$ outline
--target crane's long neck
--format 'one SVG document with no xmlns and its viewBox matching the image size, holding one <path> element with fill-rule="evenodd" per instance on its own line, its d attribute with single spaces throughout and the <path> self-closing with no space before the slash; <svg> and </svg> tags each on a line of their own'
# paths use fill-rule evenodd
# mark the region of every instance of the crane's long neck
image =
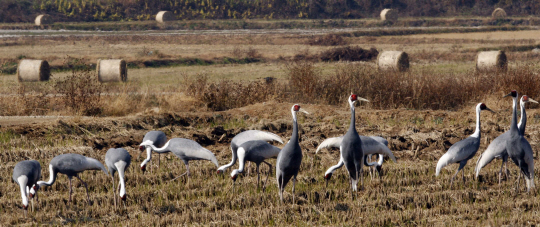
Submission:
<svg viewBox="0 0 540 227">
<path fill-rule="evenodd" d="M 151 161 L 151 154 L 152 150 L 151 148 L 147 146 L 146 149 L 147 156 L 145 160 L 143 160 L 143 163 L 142 161 L 141 166 L 143 166 L 147 164 L 147 163 Z"/>
<path fill-rule="evenodd" d="M 480 139 L 481 135 L 481 128 L 480 115 L 481 109 L 479 104 L 476 109 L 476 127 L 475 132 L 470 136 Z"/>
<path fill-rule="evenodd" d="M 237 152 L 238 146 L 237 148 L 236 144 L 231 144 L 232 158 L 231 162 L 218 168 L 218 170 L 224 171 L 226 170 L 236 163 L 238 157 L 237 156 Z"/>
<path fill-rule="evenodd" d="M 517 97 L 513 97 L 513 108 L 511 124 L 510 132 L 519 134 L 519 131 L 517 125 Z"/>
<path fill-rule="evenodd" d="M 328 173 L 332 173 L 336 170 L 342 167 L 344 164 L 343 158 L 341 157 L 339 162 L 335 165 L 330 167 L 326 172 L 325 175 L 330 174 Z"/>
<path fill-rule="evenodd" d="M 22 200 L 24 206 L 28 206 L 27 188 L 28 178 L 26 175 L 22 175 L 17 178 L 18 183 L 20 187 L 20 189 Z"/>
<path fill-rule="evenodd" d="M 519 131 L 519 134 L 523 136 L 524 135 L 527 121 L 526 111 L 525 109 L 525 105 L 526 103 L 521 100 L 520 99 L 521 116 L 520 120 L 517 126 Z"/>
<path fill-rule="evenodd" d="M 120 197 L 121 197 L 126 194 L 125 183 L 124 174 L 125 168 L 127 165 L 127 163 L 123 161 L 119 161 L 114 164 L 116 167 L 118 171 L 119 179 L 120 187 L 121 185 L 120 192 Z"/>
<path fill-rule="evenodd" d="M 49 171 L 50 177 L 48 182 L 42 181 L 38 181 L 37 184 L 41 186 L 51 186 L 55 181 L 57 176 L 57 172 L 54 169 L 52 165 L 49 165 Z"/>
<path fill-rule="evenodd" d="M 170 152 L 170 149 L 168 147 L 170 143 L 171 140 L 169 140 L 163 147 L 159 148 L 156 147 L 152 144 L 146 146 L 150 146 L 154 152 L 161 153 L 166 153 Z"/>
<path fill-rule="evenodd" d="M 292 135 L 290 141 L 293 142 L 293 141 L 298 142 L 298 130 L 297 119 L 297 115 L 295 111 L 292 111 L 293 121 L 293 130 Z"/>
<path fill-rule="evenodd" d="M 242 147 L 241 147 L 237 149 L 237 152 L 239 164 L 238 172 L 242 173 L 244 171 L 245 165 L 245 160 L 246 152 L 244 148 Z"/>
<path fill-rule="evenodd" d="M 356 131 L 355 124 L 355 110 L 354 103 L 352 103 L 350 104 L 351 114 L 351 121 L 350 125 L 349 130 L 353 130 Z"/>
</svg>

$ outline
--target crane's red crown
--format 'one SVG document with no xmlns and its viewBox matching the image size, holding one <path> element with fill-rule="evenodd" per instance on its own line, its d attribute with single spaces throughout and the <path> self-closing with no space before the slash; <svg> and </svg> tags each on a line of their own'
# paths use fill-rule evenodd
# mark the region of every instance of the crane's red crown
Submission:
<svg viewBox="0 0 540 227">
<path fill-rule="evenodd" d="M 294 108 L 293 106 L 294 111 L 299 111 L 300 110 L 300 106 L 298 105 L 294 105 Z"/>
<path fill-rule="evenodd" d="M 526 95 L 523 96 L 523 101 L 528 101 L 528 96 Z"/>
<path fill-rule="evenodd" d="M 352 94 L 351 97 L 351 101 L 357 101 L 357 95 L 356 94 Z"/>
</svg>

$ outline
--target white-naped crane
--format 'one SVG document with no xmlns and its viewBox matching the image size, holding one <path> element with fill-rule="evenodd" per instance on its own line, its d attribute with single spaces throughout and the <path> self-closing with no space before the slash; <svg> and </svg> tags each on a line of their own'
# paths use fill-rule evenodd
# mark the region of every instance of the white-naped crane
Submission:
<svg viewBox="0 0 540 227">
<path fill-rule="evenodd" d="M 499 173 L 499 185 L 501 182 L 503 170 L 503 165 L 505 168 L 505 174 L 508 179 L 508 171 L 507 166 L 508 154 L 506 150 L 506 143 L 510 136 L 510 131 L 507 131 L 496 138 L 491 142 L 487 148 L 481 155 L 478 159 L 475 168 L 476 176 L 478 179 L 481 169 L 487 165 L 496 158 L 501 158 L 502 160 L 501 167 Z M 539 103 L 526 95 L 523 95 L 520 101 L 521 113 L 521 117 L 518 126 L 519 133 L 524 136 L 526 125 L 527 119 L 525 105 L 527 102 Z"/>
<path fill-rule="evenodd" d="M 388 147 L 388 141 L 382 137 L 376 136 L 360 136 L 362 143 L 362 148 L 364 155 L 364 159 L 365 161 L 368 155 L 378 154 L 382 160 L 383 156 L 387 156 L 395 162 L 397 162 L 395 157 L 392 152 Z M 329 138 L 323 141 L 317 148 L 316 153 L 320 150 L 324 148 L 331 148 L 329 147 L 339 148 L 343 139 L 343 136 L 339 137 L 335 137 Z M 334 171 L 342 167 L 344 163 L 340 153 L 340 161 L 335 165 L 329 168 L 325 173 L 325 180 L 327 185 L 332 176 Z M 373 163 L 368 163 L 367 166 L 375 166 L 380 176 L 380 172 L 382 169 L 382 161 L 380 165 L 375 162 Z M 363 163 L 366 164 L 367 160 Z"/>
<path fill-rule="evenodd" d="M 167 142 L 167 137 L 165 133 L 161 131 L 150 131 L 145 134 L 145 135 L 142 142 L 148 144 L 150 143 L 156 147 L 160 148 L 164 146 Z M 147 163 L 151 160 L 151 156 L 152 150 L 149 146 L 143 146 L 141 142 L 141 144 L 139 148 L 142 153 L 146 149 L 147 157 L 143 163 L 141 163 L 141 169 L 143 172 L 146 171 L 146 167 Z M 160 153 L 158 153 L 158 168 L 160 165 Z"/>
<path fill-rule="evenodd" d="M 231 174 L 231 179 L 235 182 L 239 174 L 243 173 L 246 161 L 252 162 L 256 164 L 257 180 L 257 188 L 259 188 L 260 178 L 259 167 L 262 162 L 269 166 L 269 170 L 266 179 L 263 185 L 263 191 L 265 190 L 267 181 L 269 176 L 272 169 L 272 165 L 264 160 L 271 158 L 276 158 L 281 150 L 280 148 L 271 145 L 264 141 L 260 140 L 256 140 L 252 141 L 248 141 L 240 145 L 237 150 L 238 160 L 239 164 L 239 168 L 232 171 Z"/>
<path fill-rule="evenodd" d="M 19 185 L 19 187 L 22 199 L 22 205 L 25 215 L 26 215 L 28 207 L 28 203 L 29 191 L 38 181 L 41 177 L 41 167 L 39 162 L 35 160 L 26 160 L 17 163 L 14 168 L 12 177 L 13 181 Z M 37 193 L 36 198 L 37 200 Z"/>
<path fill-rule="evenodd" d="M 529 143 L 520 132 L 517 125 L 517 103 L 518 95 L 517 91 L 514 90 L 504 97 L 511 96 L 513 100 L 513 105 L 512 118 L 510 128 L 510 138 L 506 142 L 506 148 L 508 155 L 512 160 L 520 169 L 520 175 L 518 178 L 518 184 L 515 191 L 519 191 L 519 187 L 521 176 L 522 174 L 525 179 L 528 192 L 535 187 L 534 182 L 534 165 L 533 152 L 531 147 Z"/>
<path fill-rule="evenodd" d="M 69 153 L 67 154 L 62 154 L 57 156 L 52 159 L 49 165 L 49 182 L 42 181 L 38 181 L 36 185 L 30 193 L 35 194 L 40 187 L 47 186 L 51 186 L 56 180 L 58 172 L 59 173 L 67 175 L 69 182 L 69 203 L 71 203 L 72 187 L 72 178 L 75 177 L 81 181 L 84 185 L 86 189 L 87 195 L 87 199 L 88 203 L 90 202 L 87 183 L 82 180 L 78 175 L 78 173 L 88 170 L 101 170 L 107 175 L 109 175 L 103 164 L 97 160 L 92 158 L 86 157 L 82 155 L 78 154 Z"/>
<path fill-rule="evenodd" d="M 257 130 L 248 130 L 238 134 L 232 139 L 230 147 L 232 154 L 232 158 L 231 162 L 218 168 L 217 173 L 220 174 L 227 170 L 227 169 L 235 164 L 238 158 L 237 150 L 240 145 L 246 142 L 258 140 L 267 142 L 276 141 L 283 144 L 282 139 L 277 135 L 273 133 Z"/>
<path fill-rule="evenodd" d="M 450 164 L 455 163 L 460 163 L 459 167 L 451 179 L 450 188 L 452 187 L 453 181 L 456 176 L 460 170 L 462 170 L 469 160 L 475 155 L 478 150 L 480 145 L 481 133 L 481 127 L 480 114 L 482 110 L 487 110 L 493 112 L 492 110 L 487 107 L 484 103 L 480 103 L 476 105 L 476 127 L 475 131 L 472 135 L 467 138 L 460 141 L 452 145 L 448 150 L 438 161 L 436 168 L 436 177 L 440 174 L 441 169 Z M 462 172 L 463 181 L 465 182 L 464 173 Z"/>
<path fill-rule="evenodd" d="M 190 176 L 189 161 L 194 160 L 208 160 L 212 162 L 217 166 L 219 166 L 217 159 L 211 151 L 203 147 L 198 143 L 192 140 L 183 138 L 173 138 L 166 143 L 162 148 L 158 148 L 154 146 L 151 142 L 146 142 L 141 143 L 141 146 L 150 147 L 154 152 L 159 153 L 166 153 L 171 152 L 183 161 L 186 167 L 187 171 L 179 176 L 171 180 L 174 180 L 180 177 L 185 175 Z M 145 169 L 148 162 L 151 157 L 147 157 L 141 166 L 141 169 Z"/>
<path fill-rule="evenodd" d="M 295 202 L 295 198 L 294 194 L 297 174 L 298 174 L 302 160 L 302 152 L 301 148 L 299 144 L 299 140 L 297 118 L 297 112 L 302 112 L 306 114 L 310 114 L 306 111 L 301 109 L 300 105 L 296 104 L 292 106 L 291 111 L 293 119 L 293 130 L 292 135 L 288 143 L 283 147 L 279 153 L 276 163 L 276 178 L 280 197 L 280 201 L 283 202 L 283 194 L 285 187 L 292 177 L 293 181 L 293 185 L 292 189 L 293 203 Z"/>
<path fill-rule="evenodd" d="M 112 188 L 115 207 L 117 206 L 117 202 L 116 191 L 120 190 L 119 193 L 119 197 L 122 201 L 126 201 L 126 195 L 125 180 L 124 175 L 125 177 L 125 171 L 129 166 L 131 162 L 131 156 L 127 150 L 123 148 L 110 148 L 107 152 L 105 158 L 105 163 L 111 175 L 113 186 Z M 118 186 L 120 188 L 115 190 L 114 183 L 114 176 L 115 172 L 118 172 L 119 178 L 119 182 Z"/>
</svg>

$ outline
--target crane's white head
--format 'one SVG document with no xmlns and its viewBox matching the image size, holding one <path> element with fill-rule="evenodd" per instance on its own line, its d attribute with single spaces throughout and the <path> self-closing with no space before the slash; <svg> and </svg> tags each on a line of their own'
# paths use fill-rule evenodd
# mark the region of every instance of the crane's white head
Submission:
<svg viewBox="0 0 540 227">
<path fill-rule="evenodd" d="M 493 113 L 495 113 L 494 111 L 489 108 L 483 103 L 479 103 L 477 106 L 477 111 L 480 111 L 485 110 L 489 111 Z"/>
<path fill-rule="evenodd" d="M 510 93 L 502 97 L 512 96 L 510 97 L 517 98 L 518 96 L 518 94 L 516 90 L 512 90 Z"/>
<path fill-rule="evenodd" d="M 349 104 L 350 104 L 351 108 L 354 108 L 354 103 L 355 105 L 356 101 L 364 101 L 368 102 L 370 101 L 364 98 L 359 97 L 355 94 L 351 94 L 348 100 Z"/>
<path fill-rule="evenodd" d="M 521 99 L 521 102 L 526 103 L 530 102 L 537 103 L 538 103 L 537 101 L 533 100 L 534 99 L 528 97 L 527 95 L 523 95 Z"/>
<path fill-rule="evenodd" d="M 35 183 L 31 189 L 30 189 L 29 193 L 29 197 L 32 198 L 34 197 L 37 192 L 40 188 L 40 185 L 36 184 Z"/>
<path fill-rule="evenodd" d="M 301 112 L 306 114 L 310 114 L 308 112 L 303 109 L 302 110 L 299 104 L 296 104 L 292 106 L 291 110 L 293 117 L 293 118 L 296 122 L 296 118 L 297 112 Z"/>
<path fill-rule="evenodd" d="M 231 178 L 233 181 L 237 181 L 236 180 L 240 172 L 236 169 L 232 171 L 231 174 Z"/>
</svg>

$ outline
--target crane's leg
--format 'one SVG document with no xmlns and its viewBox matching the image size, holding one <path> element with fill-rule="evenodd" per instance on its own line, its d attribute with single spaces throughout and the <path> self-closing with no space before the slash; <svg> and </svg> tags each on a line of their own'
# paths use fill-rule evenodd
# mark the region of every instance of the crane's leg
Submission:
<svg viewBox="0 0 540 227">
<path fill-rule="evenodd" d="M 120 188 L 121 187 L 120 182 L 117 187 L 117 190 L 116 190 L 118 193 L 119 194 Z M 120 202 L 121 204 L 120 200 L 120 196 L 118 196 L 118 200 L 117 198 L 119 204 Z"/>
<path fill-rule="evenodd" d="M 259 188 L 260 180 L 259 165 L 258 163 L 256 167 L 257 177 L 257 190 Z"/>
<path fill-rule="evenodd" d="M 171 180 L 172 181 L 173 181 L 179 178 L 180 177 L 185 176 L 183 175 L 187 175 L 189 177 L 190 175 L 189 166 L 188 162 L 184 162 L 186 167 L 187 171 L 179 176 Z"/>
<path fill-rule="evenodd" d="M 504 158 L 503 161 L 502 161 L 500 170 L 499 175 L 499 186 L 501 184 L 502 174 L 503 168 L 505 161 L 504 163 Z"/>
<path fill-rule="evenodd" d="M 70 177 L 68 177 L 69 183 L 69 203 L 71 203 L 72 193 L 72 180 L 71 182 L 72 178 Z"/>
<path fill-rule="evenodd" d="M 451 187 L 452 189 L 453 182 L 459 171 L 465 166 L 466 162 L 461 162 L 459 167 L 451 179 L 450 189 Z"/>
<path fill-rule="evenodd" d="M 114 177 L 111 173 L 112 185 L 113 183 L 112 189 L 113 193 L 113 197 L 115 208 L 117 208 L 116 194 L 114 181 Z"/>
<path fill-rule="evenodd" d="M 263 187 L 263 192 L 264 192 L 266 187 L 267 181 L 269 177 L 270 173 L 272 169 L 272 165 L 269 163 L 265 161 L 262 162 L 266 164 L 269 166 L 269 170 L 265 181 Z"/>
<path fill-rule="evenodd" d="M 33 213 L 34 211 L 34 204 L 33 199 L 28 198 L 28 197 L 27 195 L 27 199 L 31 201 L 31 209 Z"/>
<path fill-rule="evenodd" d="M 278 180 L 278 182 L 279 194 L 281 203 L 283 203 L 283 190 L 282 186 L 284 183 L 284 177 L 282 176 L 277 176 Z M 281 184 L 280 182 L 281 180 Z"/>
<path fill-rule="evenodd" d="M 460 171 L 462 172 L 462 177 L 464 185 L 465 183 L 464 171 Z"/>
<path fill-rule="evenodd" d="M 247 168 L 247 175 L 245 176 L 249 176 L 250 175 L 251 167 L 250 169 L 251 162 L 248 162 L 247 166 L 246 170 Z"/>
<path fill-rule="evenodd" d="M 292 190 L 293 200 L 293 204 L 295 204 L 295 190 L 296 178 L 296 174 L 293 178 L 293 185 Z"/>
<path fill-rule="evenodd" d="M 85 186 L 87 195 L 87 201 L 90 205 L 90 202 L 88 190 L 87 183 L 83 181 L 80 177 L 76 176 Z"/>
<path fill-rule="evenodd" d="M 161 157 L 159 156 L 161 156 L 159 152 L 158 155 L 158 170 L 160 166 Z"/>
</svg>

